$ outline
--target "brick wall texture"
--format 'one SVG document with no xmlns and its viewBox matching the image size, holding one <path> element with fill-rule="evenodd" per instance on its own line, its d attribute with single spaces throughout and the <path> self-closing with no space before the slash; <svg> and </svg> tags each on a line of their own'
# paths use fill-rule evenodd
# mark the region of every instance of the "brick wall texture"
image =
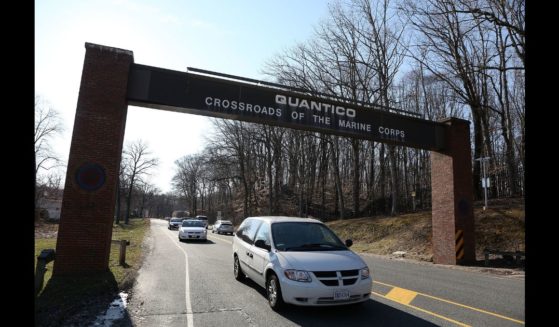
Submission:
<svg viewBox="0 0 559 327">
<path fill-rule="evenodd" d="M 451 118 L 441 121 L 448 126 L 445 137 L 446 143 L 445 151 L 439 152 L 431 152 L 432 211 L 433 241 L 433 259 L 435 263 L 452 265 L 471 262 L 475 261 L 474 221 L 473 208 L 473 188 L 470 144 L 469 121 Z M 464 237 L 464 256 L 457 262 L 456 255 L 456 245 L 455 232 L 462 229 Z"/>
<path fill-rule="evenodd" d="M 108 271 L 108 264 L 116 195 L 116 188 L 124 136 L 127 110 L 126 94 L 129 68 L 133 61 L 133 53 L 129 51 L 86 43 L 86 51 L 76 112 L 64 192 L 53 273 L 59 275 L 104 271 Z M 104 169 L 106 176 L 104 184 L 97 190 L 89 191 L 80 187 L 76 181 L 76 172 L 83 164 L 97 164 Z"/>
</svg>

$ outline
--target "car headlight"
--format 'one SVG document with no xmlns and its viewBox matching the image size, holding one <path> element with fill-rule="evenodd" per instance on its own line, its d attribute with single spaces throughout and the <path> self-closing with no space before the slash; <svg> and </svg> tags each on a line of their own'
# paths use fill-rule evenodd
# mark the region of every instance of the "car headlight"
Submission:
<svg viewBox="0 0 559 327">
<path fill-rule="evenodd" d="M 369 278 L 370 275 L 369 268 L 367 267 L 360 270 L 361 279 L 365 279 Z"/>
<path fill-rule="evenodd" d="M 285 276 L 289 279 L 292 280 L 302 282 L 311 282 L 311 278 L 308 272 L 299 270 L 298 270 L 289 269 L 284 271 Z"/>
</svg>

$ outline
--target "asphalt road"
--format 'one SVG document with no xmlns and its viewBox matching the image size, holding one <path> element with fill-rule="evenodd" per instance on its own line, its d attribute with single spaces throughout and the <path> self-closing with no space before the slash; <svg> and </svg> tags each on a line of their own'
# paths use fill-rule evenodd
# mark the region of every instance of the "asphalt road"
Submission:
<svg viewBox="0 0 559 327">
<path fill-rule="evenodd" d="M 370 300 L 360 307 L 347 306 L 320 308 L 310 308 L 290 306 L 281 313 L 272 312 L 267 303 L 264 290 L 252 282 L 240 283 L 234 280 L 231 248 L 232 236 L 208 233 L 210 239 L 204 243 L 192 242 L 180 243 L 176 231 L 167 230 L 167 221 L 152 219 L 151 231 L 147 241 L 148 253 L 130 297 L 127 309 L 132 323 L 137 326 L 358 326 L 524 326 L 525 304 L 524 278 L 501 277 L 481 272 L 429 264 L 386 259 L 380 256 L 362 255 L 371 269 L 373 280 L 373 291 Z"/>
</svg>

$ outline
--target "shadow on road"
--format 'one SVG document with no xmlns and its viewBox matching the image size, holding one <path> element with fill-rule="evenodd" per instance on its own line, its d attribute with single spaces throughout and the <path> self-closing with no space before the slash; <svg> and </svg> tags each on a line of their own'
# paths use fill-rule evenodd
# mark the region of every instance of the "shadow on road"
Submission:
<svg viewBox="0 0 559 327">
<path fill-rule="evenodd" d="M 307 327 L 314 326 L 320 327 L 327 326 L 389 326 L 437 326 L 437 325 L 398 309 L 379 302 L 372 299 L 360 304 L 356 304 L 331 307 L 307 307 L 288 305 L 279 313 L 287 319 L 298 325 Z M 266 301 L 266 291 L 251 280 L 245 280 L 243 283 L 257 291 L 263 296 L 263 300 Z"/>
<path fill-rule="evenodd" d="M 49 281 L 41 293 L 35 300 L 35 326 L 45 326 L 45 327 L 81 325 L 85 322 L 94 320 L 96 315 L 104 311 L 118 293 L 118 286 L 112 273 L 102 273 L 98 274 L 84 275 L 76 277 L 63 277 L 53 276 Z"/>
<path fill-rule="evenodd" d="M 185 239 L 180 241 L 182 243 L 202 244 L 214 244 L 216 243 L 208 239 L 206 240 L 192 240 L 194 239 L 187 240 Z"/>
</svg>

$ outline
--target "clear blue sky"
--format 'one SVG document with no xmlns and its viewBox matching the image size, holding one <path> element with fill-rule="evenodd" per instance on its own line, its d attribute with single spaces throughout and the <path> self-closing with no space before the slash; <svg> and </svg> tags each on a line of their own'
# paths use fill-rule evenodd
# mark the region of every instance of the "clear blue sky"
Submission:
<svg viewBox="0 0 559 327">
<path fill-rule="evenodd" d="M 284 0 L 280 1 L 252 0 L 193 0 L 159 1 L 108 0 L 90 1 L 42 0 L 35 2 L 35 94 L 49 101 L 61 114 L 66 130 L 54 143 L 56 153 L 67 163 L 85 50 L 85 42 L 95 43 L 133 51 L 136 63 L 183 71 L 188 67 L 194 67 L 258 79 L 265 79 L 261 71 L 265 62 L 284 50 L 309 39 L 315 26 L 323 19 L 327 18 L 329 0 Z M 204 137 L 211 128 L 210 119 L 204 117 L 129 106 L 126 129 L 125 143 L 141 138 L 146 141 L 153 152 L 160 160 L 161 164 L 151 177 L 152 182 L 164 192 L 172 190 L 170 182 L 174 172 L 174 161 L 187 154 L 199 152 L 204 147 Z"/>
</svg>

